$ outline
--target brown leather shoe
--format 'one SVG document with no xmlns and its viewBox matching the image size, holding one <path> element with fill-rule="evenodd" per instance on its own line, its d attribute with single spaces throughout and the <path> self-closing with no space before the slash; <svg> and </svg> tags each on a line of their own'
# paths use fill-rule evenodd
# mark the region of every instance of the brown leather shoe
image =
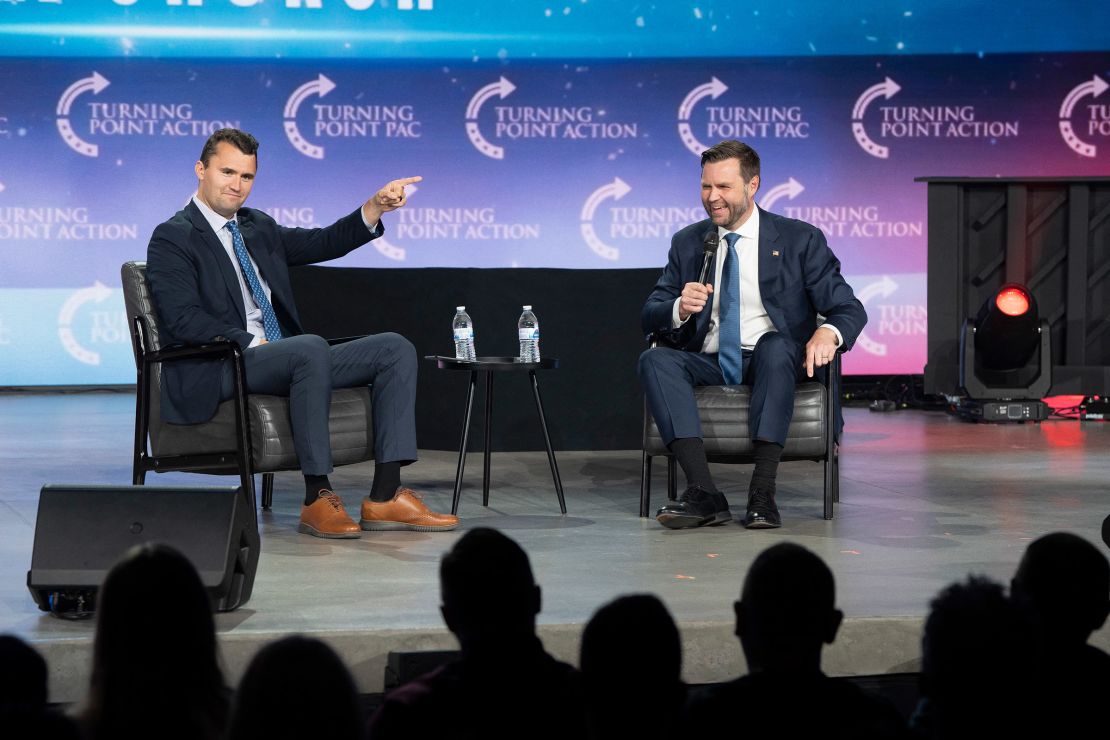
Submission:
<svg viewBox="0 0 1110 740">
<path fill-rule="evenodd" d="M 375 502 L 366 498 L 362 500 L 360 528 L 364 530 L 404 530 L 428 532 L 453 530 L 458 526 L 457 516 L 432 512 L 423 502 L 420 495 L 410 489 L 401 487 L 392 500 L 385 502 Z"/>
<path fill-rule="evenodd" d="M 320 492 L 319 497 L 312 505 L 302 506 L 298 531 L 304 533 L 323 538 L 339 539 L 360 538 L 361 529 L 347 513 L 339 496 L 333 492 L 325 489 Z"/>
</svg>

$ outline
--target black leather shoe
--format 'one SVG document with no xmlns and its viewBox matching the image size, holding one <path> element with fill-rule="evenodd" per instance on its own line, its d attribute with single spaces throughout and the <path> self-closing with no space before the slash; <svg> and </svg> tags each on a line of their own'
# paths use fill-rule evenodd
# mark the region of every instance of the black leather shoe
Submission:
<svg viewBox="0 0 1110 740">
<path fill-rule="evenodd" d="M 748 501 L 746 513 L 742 521 L 743 525 L 749 529 L 781 528 L 781 518 L 774 500 L 774 493 L 756 489 L 750 491 Z"/>
<path fill-rule="evenodd" d="M 657 521 L 667 528 L 676 529 L 717 525 L 728 521 L 732 518 L 726 499 L 720 492 L 708 491 L 697 486 L 691 486 L 682 495 L 676 503 L 666 505 L 659 509 L 656 516 Z"/>
</svg>

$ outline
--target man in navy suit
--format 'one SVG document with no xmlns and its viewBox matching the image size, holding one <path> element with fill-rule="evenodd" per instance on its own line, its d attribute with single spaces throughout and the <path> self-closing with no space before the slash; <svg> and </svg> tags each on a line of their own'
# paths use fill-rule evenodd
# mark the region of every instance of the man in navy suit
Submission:
<svg viewBox="0 0 1110 740">
<path fill-rule="evenodd" d="M 755 207 L 753 199 L 760 186 L 760 159 L 751 146 L 729 139 L 702 153 L 701 199 L 709 219 L 688 226 L 673 235 L 667 266 L 642 309 L 642 330 L 661 344 L 642 353 L 637 370 L 652 414 L 663 438 L 686 476 L 688 486 L 678 502 L 660 508 L 656 519 L 666 527 L 678 528 L 720 524 L 732 519 L 726 498 L 715 488 L 708 466 L 693 389 L 702 385 L 748 385 L 752 387 L 749 417 L 755 460 L 743 525 L 751 529 L 782 526 L 774 495 L 777 468 L 792 416 L 796 381 L 829 363 L 837 351 L 848 351 L 866 323 L 866 312 L 840 274 L 840 265 L 820 230 L 807 223 L 774 215 Z M 705 285 L 699 281 L 706 233 L 716 231 L 721 244 Z M 818 327 L 817 314 L 826 320 Z"/>
<path fill-rule="evenodd" d="M 220 129 L 207 140 L 195 168 L 199 188 L 186 208 L 156 228 L 148 246 L 147 276 L 157 312 L 162 346 L 199 344 L 224 338 L 241 346 L 248 392 L 289 396 L 294 443 L 307 489 L 298 530 L 322 538 L 355 538 L 364 530 L 401 529 L 432 531 L 455 529 L 457 517 L 431 512 L 416 493 L 400 485 L 400 468 L 417 459 L 415 426 L 416 358 L 414 346 L 399 334 L 385 333 L 331 346 L 321 337 L 303 333 L 293 296 L 288 267 L 337 259 L 383 233 L 382 215 L 405 205 L 404 186 L 421 180 L 420 176 L 391 181 L 352 213 L 324 229 L 283 228 L 264 212 L 243 207 L 256 177 L 258 143 L 252 135 L 235 129 Z M 362 502 L 360 523 L 352 520 L 327 478 L 332 466 L 328 420 L 332 387 L 371 387 L 376 472 L 369 496 Z M 199 360 L 164 364 L 161 401 L 163 414 L 170 423 L 200 423 L 213 418 L 220 402 L 233 396 L 232 368 L 227 360 Z"/>
</svg>

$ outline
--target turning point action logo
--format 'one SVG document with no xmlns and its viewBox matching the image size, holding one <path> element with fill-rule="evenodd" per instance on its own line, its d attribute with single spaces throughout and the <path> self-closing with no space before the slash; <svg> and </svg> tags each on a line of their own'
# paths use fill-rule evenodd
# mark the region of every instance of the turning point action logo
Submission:
<svg viewBox="0 0 1110 740">
<path fill-rule="evenodd" d="M 195 118 L 192 103 L 118 102 L 87 102 L 89 116 L 87 130 L 88 135 L 122 136 L 206 137 L 218 129 L 228 127 L 239 128 L 239 121 L 205 120 Z M 81 95 L 90 92 L 96 97 L 112 83 L 94 70 L 91 76 L 75 81 L 61 94 L 56 107 L 56 124 L 64 142 L 74 151 L 88 157 L 99 157 L 99 146 L 84 139 L 77 132 L 78 128 L 71 119 L 74 104 Z"/>
<path fill-rule="evenodd" d="M 1097 98 L 1110 87 L 1108 83 L 1096 74 L 1091 79 L 1074 87 L 1063 100 L 1059 114 L 1059 129 L 1065 143 L 1074 151 L 1084 157 L 1094 158 L 1097 154 L 1097 147 L 1081 138 L 1076 132 L 1071 119 L 1074 110 L 1081 99 L 1089 95 L 1093 98 Z M 1080 124 L 1080 130 L 1087 136 L 1110 136 L 1110 103 L 1097 104 L 1093 103 L 1085 106 L 1090 115 L 1080 119 L 1085 125 Z"/>
<path fill-rule="evenodd" d="M 701 207 L 651 206 L 632 204 L 616 204 L 633 191 L 633 187 L 619 177 L 615 177 L 612 181 L 594 189 L 586 199 L 580 213 L 580 232 L 585 243 L 595 254 L 605 260 L 616 261 L 621 257 L 621 250 L 604 239 L 619 240 L 627 244 L 650 244 L 653 249 L 670 238 L 677 230 L 704 217 Z M 610 199 L 613 203 L 604 209 L 603 204 Z"/>
<path fill-rule="evenodd" d="M 542 106 L 524 105 L 520 106 L 496 105 L 494 111 L 493 138 L 497 140 L 544 139 L 559 140 L 638 139 L 638 124 L 601 120 L 607 116 L 606 111 L 586 105 Z M 482 105 L 494 98 L 504 99 L 517 90 L 516 86 L 504 76 L 497 81 L 483 86 L 472 97 L 467 106 L 465 126 L 468 138 L 477 151 L 488 157 L 499 160 L 505 157 L 504 147 L 493 143 L 484 136 L 480 128 L 479 119 Z"/>
<path fill-rule="evenodd" d="M 1019 121 L 978 120 L 975 105 L 937 105 L 923 106 L 879 105 L 879 138 L 885 140 L 916 139 L 990 139 L 1016 138 L 1019 134 Z M 888 76 L 884 81 L 867 88 L 858 98 L 852 110 L 852 131 L 858 145 L 871 156 L 882 159 L 890 158 L 890 148 L 870 137 L 865 125 L 865 119 L 868 107 L 881 97 L 888 101 L 904 89 Z"/>
</svg>

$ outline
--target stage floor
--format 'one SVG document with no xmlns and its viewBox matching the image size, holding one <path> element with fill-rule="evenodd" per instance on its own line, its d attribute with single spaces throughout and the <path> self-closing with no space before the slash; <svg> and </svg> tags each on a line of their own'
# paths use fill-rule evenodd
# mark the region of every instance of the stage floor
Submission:
<svg viewBox="0 0 1110 740">
<path fill-rule="evenodd" d="M 841 501 L 831 522 L 821 518 L 821 465 L 804 462 L 781 465 L 778 498 L 785 525 L 779 530 L 748 531 L 736 524 L 701 530 L 671 531 L 638 516 L 640 451 L 557 452 L 569 513 L 560 515 L 544 453 L 501 453 L 493 456 L 490 507 L 481 507 L 481 455 L 471 453 L 460 512 L 463 524 L 455 533 L 367 533 L 358 541 L 326 541 L 295 532 L 303 486 L 298 474 L 278 475 L 273 510 L 261 515 L 262 553 L 252 598 L 245 608 L 216 617 L 227 674 L 234 682 L 260 645 L 291 632 L 326 638 L 343 654 L 364 693 L 381 692 L 387 652 L 455 648 L 438 614 L 438 558 L 466 528 L 489 526 L 504 530 L 527 550 L 544 597 L 540 634 L 553 654 L 575 663 L 580 629 L 597 607 L 619 594 L 649 591 L 662 597 L 684 634 L 686 680 L 698 683 L 728 679 L 743 670 L 743 660 L 732 632 L 732 607 L 748 565 L 763 548 L 778 541 L 796 541 L 823 556 L 836 575 L 839 605 L 849 616 L 835 645 L 826 651 L 825 669 L 836 676 L 916 671 L 921 623 L 931 598 L 947 583 L 977 572 L 1007 583 L 1028 541 L 1053 530 L 1074 531 L 1101 547 L 1100 525 L 1110 510 L 1110 425 L 1060 420 L 1037 425 L 971 425 L 937 412 L 899 411 L 883 415 L 850 407 L 842 456 Z M 93 624 L 55 619 L 38 611 L 26 589 L 40 486 L 46 483 L 129 484 L 134 399 L 126 392 L 55 395 L 0 395 L 0 633 L 14 633 L 35 643 L 51 663 L 51 700 L 68 703 L 84 696 Z M 456 460 L 454 452 L 426 451 L 404 477 L 436 510 L 449 510 Z M 352 510 L 369 484 L 372 463 L 338 469 L 331 480 Z M 712 466 L 737 518 L 743 513 L 749 467 Z M 180 474 L 149 475 L 149 485 L 234 484 L 234 479 Z M 665 499 L 665 465 L 657 461 L 652 508 Z M 1104 628 L 1093 641 L 1110 648 L 1110 628 Z"/>
</svg>

